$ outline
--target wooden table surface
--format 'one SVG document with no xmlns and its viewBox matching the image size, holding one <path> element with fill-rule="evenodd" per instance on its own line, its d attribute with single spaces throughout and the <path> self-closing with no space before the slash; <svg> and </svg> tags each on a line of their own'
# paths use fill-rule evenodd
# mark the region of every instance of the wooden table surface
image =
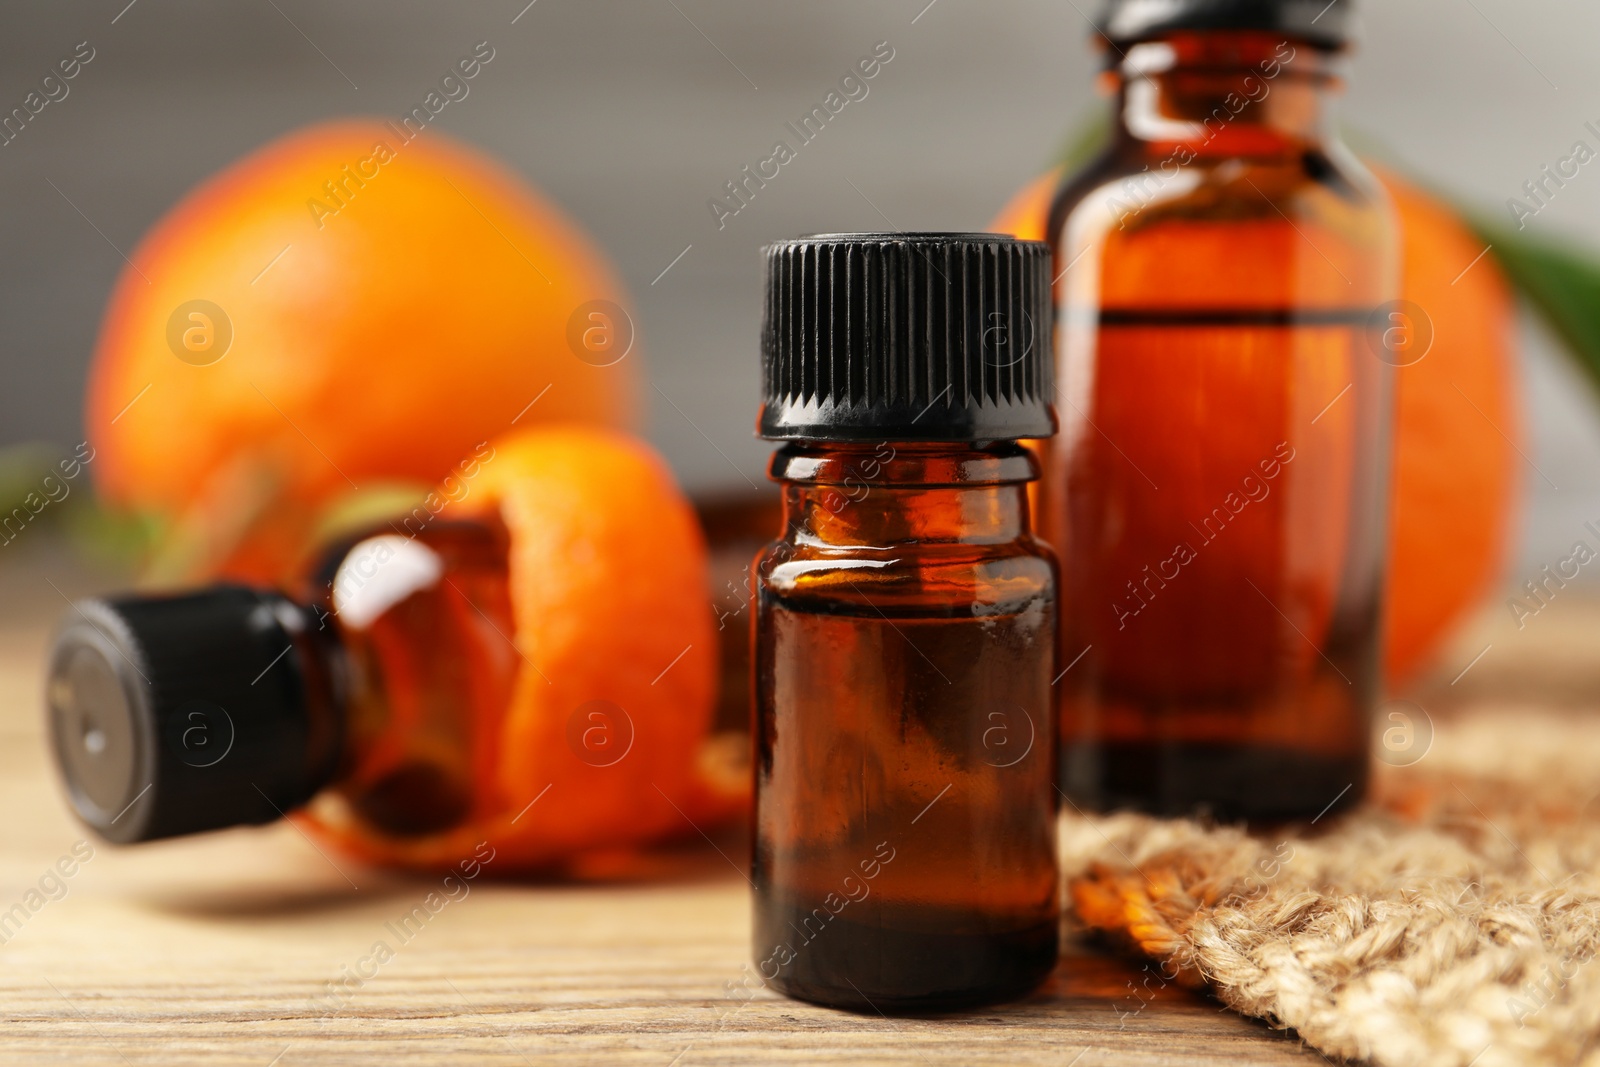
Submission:
<svg viewBox="0 0 1600 1067">
<path fill-rule="evenodd" d="M 300 1065 L 387 1062 L 392 1056 L 416 1064 L 543 1063 L 691 1065 L 744 1063 L 1055 1064 L 1273 1064 L 1323 1061 L 1296 1040 L 1169 985 L 1144 993 L 1138 967 L 1082 945 L 1071 948 L 1047 986 L 1022 1002 L 973 1013 L 912 1020 L 829 1011 L 767 993 L 730 994 L 747 958 L 748 888 L 741 872 L 703 842 L 665 854 L 655 880 L 598 884 L 475 882 L 402 945 L 388 927 L 439 887 L 436 879 L 396 876 L 323 855 L 287 823 L 121 850 L 95 842 L 93 856 L 60 883 L 45 875 L 85 837 L 60 801 L 39 728 L 39 665 L 48 623 L 62 605 L 49 588 L 15 599 L 0 626 L 0 786 L 0 914 L 42 887 L 44 901 L 0 947 L 0 1063 Z M 397 945 L 395 956 L 330 1000 L 328 984 L 354 972 L 379 939 Z M 1464 641 L 1469 653 L 1484 644 L 1479 634 Z M 740 860 L 735 838 L 722 846 Z"/>
</svg>

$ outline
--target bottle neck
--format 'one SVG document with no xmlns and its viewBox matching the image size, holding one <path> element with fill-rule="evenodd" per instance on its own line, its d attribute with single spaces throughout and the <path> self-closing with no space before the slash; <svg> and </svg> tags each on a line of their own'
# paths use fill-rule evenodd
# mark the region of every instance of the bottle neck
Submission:
<svg viewBox="0 0 1600 1067">
<path fill-rule="evenodd" d="M 1034 455 L 1016 443 L 879 443 L 790 443 L 773 457 L 769 475 L 783 487 L 785 538 L 791 542 L 817 547 L 888 547 L 907 544 L 1001 544 L 1032 535 L 1026 484 L 1039 476 Z"/>
<path fill-rule="evenodd" d="M 348 740 L 349 663 L 337 631 L 326 624 L 317 606 L 281 598 L 280 617 L 294 620 L 294 625 L 288 627 L 291 649 L 284 660 L 292 660 L 301 687 L 307 723 L 305 762 L 308 786 L 307 799 L 337 778 Z"/>
<path fill-rule="evenodd" d="M 341 737 L 328 800 L 376 831 L 401 838 L 440 832 L 468 819 L 481 788 L 477 775 L 484 746 L 511 704 L 524 659 L 512 637 L 517 628 L 511 601 L 510 534 L 498 516 L 431 521 L 416 531 L 387 523 L 332 549 L 312 579 L 310 605 L 323 640 Z"/>
<path fill-rule="evenodd" d="M 1106 75 L 1117 98 L 1113 118 L 1113 140 L 1118 148 L 1163 159 L 1172 155 L 1179 166 L 1192 158 L 1292 154 L 1331 139 L 1330 100 L 1341 84 L 1338 54 L 1274 34 L 1254 31 L 1182 32 L 1130 45 L 1119 55 L 1112 51 Z"/>
</svg>

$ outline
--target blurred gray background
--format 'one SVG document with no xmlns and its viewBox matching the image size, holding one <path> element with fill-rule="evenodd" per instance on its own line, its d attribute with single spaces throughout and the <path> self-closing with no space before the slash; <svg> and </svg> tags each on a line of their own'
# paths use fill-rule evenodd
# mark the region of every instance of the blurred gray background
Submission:
<svg viewBox="0 0 1600 1067">
<path fill-rule="evenodd" d="M 103 304 L 123 261 L 145 230 L 198 181 L 251 149 L 300 125 L 339 114 L 399 115 L 471 44 L 487 39 L 497 51 L 465 102 L 441 113 L 438 126 L 501 157 L 559 202 L 606 247 L 636 297 L 650 380 L 649 434 L 695 490 L 760 480 L 769 448 L 751 437 L 757 386 L 760 244 L 815 230 L 982 228 L 1012 193 L 1049 163 L 1063 133 L 1094 104 L 1088 20 L 1099 0 L 542 0 L 445 3 L 149 0 L 57 0 L 48 5 L 8 2 L 0 16 L 0 102 L 9 110 L 76 41 L 88 40 L 98 52 L 69 90 L 0 155 L 0 445 L 42 439 L 68 448 L 80 438 L 80 395 Z M 1505 201 L 1600 119 L 1600 6 L 1574 0 L 1367 0 L 1343 118 L 1429 181 L 1506 218 Z M 1600 425 L 1592 395 L 1547 339 L 1528 326 L 1526 403 L 1534 445 L 1524 472 L 1528 508 L 1513 578 L 1564 555 L 1586 519 L 1600 519 Z M 705 202 L 745 165 L 763 158 L 786 122 L 809 110 L 879 40 L 895 48 L 893 63 L 744 211 L 719 232 Z M 1600 169 L 1585 168 L 1529 226 L 1600 245 Z"/>
</svg>

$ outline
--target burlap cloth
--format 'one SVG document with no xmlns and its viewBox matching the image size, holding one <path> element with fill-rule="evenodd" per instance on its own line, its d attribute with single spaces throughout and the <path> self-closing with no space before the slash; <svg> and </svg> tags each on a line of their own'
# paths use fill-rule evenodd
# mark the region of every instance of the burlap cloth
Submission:
<svg viewBox="0 0 1600 1067">
<path fill-rule="evenodd" d="M 1407 767 L 1380 765 L 1370 802 L 1351 814 L 1265 834 L 1127 814 L 1090 818 L 1066 809 L 1060 829 L 1071 925 L 1107 936 L 1152 958 L 1152 980 L 1206 988 L 1229 1007 L 1288 1029 L 1328 1056 L 1397 1067 L 1600 1066 L 1600 853 L 1600 716 L 1532 710 L 1469 713 L 1437 725 L 1426 757 Z"/>
</svg>

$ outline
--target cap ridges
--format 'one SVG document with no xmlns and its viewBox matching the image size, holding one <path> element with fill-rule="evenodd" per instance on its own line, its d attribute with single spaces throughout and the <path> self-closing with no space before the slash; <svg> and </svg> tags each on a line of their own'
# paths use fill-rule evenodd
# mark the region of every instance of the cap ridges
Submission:
<svg viewBox="0 0 1600 1067">
<path fill-rule="evenodd" d="M 762 344 L 764 401 L 758 426 L 762 437 L 787 440 L 1001 440 L 1050 436 L 1056 428 L 1052 405 L 1052 307 L 1049 246 L 991 233 L 867 233 L 812 235 L 767 247 L 767 295 Z"/>
<path fill-rule="evenodd" d="M 1183 30 L 1257 30 L 1280 33 L 1315 46 L 1338 48 L 1347 43 L 1353 21 L 1351 0 L 1222 0 L 1107 0 L 1096 28 L 1110 41 L 1119 45 Z"/>
</svg>

